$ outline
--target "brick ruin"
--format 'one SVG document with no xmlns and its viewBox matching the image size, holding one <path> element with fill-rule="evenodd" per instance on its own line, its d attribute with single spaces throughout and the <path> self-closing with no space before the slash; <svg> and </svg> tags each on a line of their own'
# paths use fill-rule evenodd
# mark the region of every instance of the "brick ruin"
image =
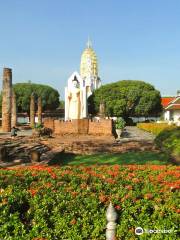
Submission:
<svg viewBox="0 0 180 240">
<path fill-rule="evenodd" d="M 30 124 L 31 128 L 34 128 L 35 124 L 36 106 L 36 102 L 35 104 L 36 100 L 35 101 L 36 97 L 34 93 L 31 94 L 30 105 Z M 42 99 L 40 95 L 38 98 L 37 106 L 38 104 L 38 110 L 37 108 L 38 116 L 38 124 L 42 124 Z"/>
<path fill-rule="evenodd" d="M 12 127 L 15 126 L 16 128 L 17 124 L 17 112 L 16 95 L 12 87 L 12 69 L 8 68 L 4 68 L 3 70 L 3 74 L 2 93 L 2 131 L 5 132 L 10 132 Z M 33 127 L 35 126 L 35 97 L 34 93 L 31 94 L 30 107 L 30 126 Z M 40 95 L 38 98 L 38 123 L 41 124 L 42 122 L 42 99 Z"/>
<path fill-rule="evenodd" d="M 2 131 L 5 132 L 10 132 L 11 130 L 11 118 L 12 112 L 11 114 L 12 94 L 12 69 L 8 68 L 4 68 L 3 71 L 3 76 L 2 93 Z"/>
<path fill-rule="evenodd" d="M 42 123 L 42 99 L 40 95 L 38 98 L 38 124 L 41 125 Z"/>
<path fill-rule="evenodd" d="M 12 88 L 12 69 L 8 68 L 4 68 L 3 70 L 3 74 L 2 93 L 2 131 L 5 132 L 10 132 L 13 125 L 14 126 L 16 127 L 17 123 L 17 110 L 16 97 L 15 93 Z"/>
<path fill-rule="evenodd" d="M 31 94 L 30 105 L 30 126 L 33 128 L 35 125 L 35 97 L 34 93 Z"/>
<path fill-rule="evenodd" d="M 92 121 L 89 119 L 80 119 L 69 121 L 56 120 L 53 118 L 46 118 L 42 120 L 42 99 L 39 95 L 37 104 L 38 106 L 38 124 L 41 124 L 43 122 L 44 126 L 52 129 L 55 134 L 63 135 L 66 134 L 78 134 L 101 135 L 113 135 L 113 124 L 112 120 L 108 119 L 107 120 L 103 119 L 99 121 Z M 2 101 L 2 132 L 10 132 L 12 126 L 17 126 L 17 113 L 16 100 L 16 96 L 12 88 L 12 69 L 8 68 L 3 68 L 3 78 Z M 33 129 L 35 125 L 35 95 L 36 94 L 32 93 L 30 103 L 30 125 Z M 104 112 L 104 106 L 102 112 Z"/>
<path fill-rule="evenodd" d="M 92 121 L 89 119 L 80 119 L 69 121 L 67 121 L 55 120 L 51 118 L 47 118 L 43 120 L 43 122 L 44 126 L 52 129 L 54 133 L 55 134 L 59 135 L 70 134 L 80 134 L 99 135 L 107 135 L 112 136 L 113 134 L 113 121 L 110 119 L 102 119 L 99 121 Z"/>
</svg>

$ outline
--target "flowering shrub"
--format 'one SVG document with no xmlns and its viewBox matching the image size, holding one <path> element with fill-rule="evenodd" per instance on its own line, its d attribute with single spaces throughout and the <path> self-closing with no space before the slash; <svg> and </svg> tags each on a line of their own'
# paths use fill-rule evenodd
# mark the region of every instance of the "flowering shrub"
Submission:
<svg viewBox="0 0 180 240">
<path fill-rule="evenodd" d="M 157 135 L 162 131 L 166 129 L 172 129 L 176 127 L 172 125 L 171 126 L 166 123 L 138 123 L 137 126 L 139 128 L 146 131 L 150 132 L 155 135 Z"/>
<path fill-rule="evenodd" d="M 107 165 L 87 167 L 83 166 L 54 167 L 38 166 L 22 168 L 8 169 L 0 169 L 0 239 L 8 239 L 12 240 L 27 239 L 78 239 L 105 239 L 105 233 L 106 223 L 105 212 L 110 201 L 113 203 L 119 216 L 117 224 L 117 239 L 136 239 L 134 231 L 137 226 L 147 229 L 170 229 L 171 233 L 167 237 L 163 234 L 158 234 L 158 239 L 177 239 L 178 214 L 180 211 L 178 208 L 178 194 L 180 171 L 180 167 L 174 166 L 140 165 L 108 166 Z M 157 234 L 146 234 L 147 239 L 157 239 Z"/>
</svg>

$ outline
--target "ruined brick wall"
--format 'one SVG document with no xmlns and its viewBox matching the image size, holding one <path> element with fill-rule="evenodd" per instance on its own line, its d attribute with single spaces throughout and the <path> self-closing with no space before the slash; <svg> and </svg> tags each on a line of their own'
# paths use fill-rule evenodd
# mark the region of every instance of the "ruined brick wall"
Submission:
<svg viewBox="0 0 180 240">
<path fill-rule="evenodd" d="M 70 122 L 66 122 L 59 120 L 54 120 L 54 133 L 57 134 L 63 135 L 64 134 L 73 134 L 77 133 L 77 127 L 76 123 L 72 122 L 68 121 Z"/>
<path fill-rule="evenodd" d="M 43 118 L 43 123 L 44 127 L 46 127 L 52 129 L 54 132 L 54 119 L 52 118 Z"/>
<path fill-rule="evenodd" d="M 76 119 L 78 120 L 66 121 L 54 120 L 54 133 L 57 134 L 72 134 L 70 133 L 77 134 L 88 134 L 89 122 L 89 120 L 87 119 Z"/>
<path fill-rule="evenodd" d="M 12 89 L 12 70 L 9 68 L 4 68 L 3 71 L 3 77 L 2 94 L 2 128 L 3 132 L 10 132 L 11 130 L 11 113 Z"/>
<path fill-rule="evenodd" d="M 102 120 L 99 122 L 91 122 L 91 121 L 87 119 L 83 119 L 73 120 L 68 122 L 68 121 L 55 120 L 51 118 L 47 118 L 42 122 L 44 122 L 44 126 L 52 129 L 55 134 L 63 135 L 64 134 L 82 134 L 101 135 L 112 135 L 112 120 Z"/>
<path fill-rule="evenodd" d="M 76 132 L 80 134 L 88 134 L 89 128 L 89 119 L 78 119 L 76 120 L 72 120 L 72 122 L 76 129 Z"/>
<path fill-rule="evenodd" d="M 112 120 L 110 119 L 103 119 L 98 122 L 90 121 L 89 122 L 89 134 L 96 135 L 112 135 Z"/>
</svg>

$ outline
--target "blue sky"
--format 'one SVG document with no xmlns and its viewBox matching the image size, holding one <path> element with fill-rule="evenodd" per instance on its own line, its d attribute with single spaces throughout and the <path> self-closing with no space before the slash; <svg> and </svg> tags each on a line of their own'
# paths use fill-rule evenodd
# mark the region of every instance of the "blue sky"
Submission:
<svg viewBox="0 0 180 240">
<path fill-rule="evenodd" d="M 152 84 L 160 91 L 162 95 L 176 95 L 177 90 L 180 89 L 180 0 L 0 0 L 0 74 L 2 77 L 2 67 L 11 67 L 13 70 L 13 83 L 22 82 L 30 80 L 36 83 L 42 83 L 50 85 L 59 90 L 62 100 L 64 97 L 64 89 L 68 78 L 75 69 L 79 71 L 80 57 L 86 43 L 88 34 L 92 40 L 93 46 L 98 56 L 99 64 L 99 74 L 102 80 L 103 84 L 125 79 L 138 80 L 143 80 Z"/>
</svg>

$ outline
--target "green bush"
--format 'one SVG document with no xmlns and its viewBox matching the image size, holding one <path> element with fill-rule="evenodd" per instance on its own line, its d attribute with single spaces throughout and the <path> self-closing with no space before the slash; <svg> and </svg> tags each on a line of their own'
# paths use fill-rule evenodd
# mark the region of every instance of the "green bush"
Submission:
<svg viewBox="0 0 180 240">
<path fill-rule="evenodd" d="M 170 155 L 178 159 L 180 158 L 180 127 L 176 127 L 178 128 L 170 129 L 166 129 L 160 132 L 155 139 L 155 143 L 157 147 L 158 147 L 165 152 L 166 152 Z"/>
<path fill-rule="evenodd" d="M 119 117 L 115 122 L 116 129 L 124 129 L 124 128 L 126 124 L 125 120 L 121 117 Z"/>
<path fill-rule="evenodd" d="M 159 240 L 170 239 L 176 240 L 178 237 L 177 229 L 179 217 L 178 200 L 178 167 L 174 166 L 164 166 L 150 165 L 142 166 L 136 165 L 112 166 L 98 166 L 86 167 L 82 166 L 52 167 L 41 166 L 21 167 L 14 169 L 0 169 L 0 239 L 15 240 L 33 240 L 37 239 L 50 240 L 58 239 L 79 240 L 84 239 L 101 240 L 105 239 L 106 220 L 105 213 L 110 201 L 112 202 L 115 207 L 118 214 L 117 227 L 117 239 L 135 239 L 135 228 L 140 226 L 144 229 L 172 230 L 165 239 L 165 234 L 147 234 L 144 239 L 156 239 L 157 235 Z"/>
</svg>

